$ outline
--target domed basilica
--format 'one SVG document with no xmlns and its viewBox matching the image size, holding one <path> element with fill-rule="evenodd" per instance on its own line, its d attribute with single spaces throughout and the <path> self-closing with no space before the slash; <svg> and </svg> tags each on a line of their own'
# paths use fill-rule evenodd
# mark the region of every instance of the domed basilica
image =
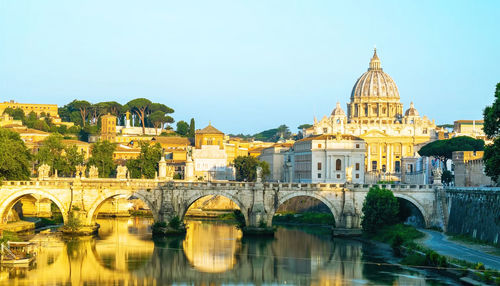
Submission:
<svg viewBox="0 0 500 286">
<path fill-rule="evenodd" d="M 361 75 L 354 85 L 351 94 L 350 101 L 347 105 L 347 115 L 338 102 L 329 117 L 325 116 L 319 121 L 314 117 L 314 125 L 303 132 L 305 136 L 325 134 L 347 134 L 357 136 L 365 140 L 367 144 L 365 160 L 366 171 L 377 171 L 395 173 L 401 172 L 401 158 L 415 156 L 416 148 L 434 138 L 436 125 L 433 120 L 429 120 L 426 116 L 420 117 L 413 104 L 403 113 L 403 105 L 400 101 L 399 91 L 394 81 L 381 67 L 381 63 L 375 50 L 369 65 L 368 71 Z"/>
</svg>

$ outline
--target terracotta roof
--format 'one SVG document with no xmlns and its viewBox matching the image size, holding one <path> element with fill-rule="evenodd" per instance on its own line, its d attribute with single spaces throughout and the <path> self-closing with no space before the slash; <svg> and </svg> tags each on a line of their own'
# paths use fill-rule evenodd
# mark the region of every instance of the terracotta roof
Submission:
<svg viewBox="0 0 500 286">
<path fill-rule="evenodd" d="M 323 134 L 323 135 L 307 137 L 297 141 L 298 142 L 310 141 L 315 140 L 336 140 L 337 135 L 331 134 Z M 363 140 L 362 138 L 351 135 L 344 134 L 340 134 L 341 136 L 341 140 Z"/>
<path fill-rule="evenodd" d="M 80 144 L 89 145 L 90 143 L 78 140 L 68 139 L 63 139 L 62 142 L 66 144 Z"/>
<path fill-rule="evenodd" d="M 225 134 L 214 127 L 210 124 L 208 126 L 200 130 L 196 130 L 196 134 Z"/>
<path fill-rule="evenodd" d="M 31 134 L 48 135 L 46 136 L 51 135 L 47 132 L 46 132 L 34 129 L 28 128 L 13 128 L 13 132 L 14 131 L 20 134 Z"/>
<path fill-rule="evenodd" d="M 161 144 L 167 144 L 186 145 L 190 145 L 190 142 L 188 138 L 184 137 L 179 137 L 174 136 L 170 137 L 155 137 L 151 140 Z"/>
</svg>

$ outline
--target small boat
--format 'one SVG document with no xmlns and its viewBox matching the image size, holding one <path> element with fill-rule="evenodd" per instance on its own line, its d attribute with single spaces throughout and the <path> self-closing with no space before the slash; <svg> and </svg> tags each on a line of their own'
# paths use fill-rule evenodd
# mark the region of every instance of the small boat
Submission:
<svg viewBox="0 0 500 286">
<path fill-rule="evenodd" d="M 37 252 L 36 253 L 37 248 L 35 243 L 31 242 L 8 242 L 1 244 L 0 262 L 2 265 L 19 266 L 29 266 L 35 259 Z"/>
</svg>

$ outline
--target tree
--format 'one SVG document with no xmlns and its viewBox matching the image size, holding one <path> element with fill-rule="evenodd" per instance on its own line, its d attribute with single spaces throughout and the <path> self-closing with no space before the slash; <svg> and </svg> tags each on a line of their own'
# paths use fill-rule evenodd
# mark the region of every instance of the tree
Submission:
<svg viewBox="0 0 500 286">
<path fill-rule="evenodd" d="M 31 168 L 30 164 L 31 158 L 31 154 L 20 137 L 18 133 L 0 127 L 0 180 L 28 180 L 31 173 Z"/>
<path fill-rule="evenodd" d="M 256 158 L 252 156 L 237 156 L 234 161 L 234 166 L 236 170 L 236 181 L 245 181 L 249 182 L 252 181 L 256 181 L 256 170 L 259 165 L 262 169 L 262 176 L 263 178 L 267 177 L 270 173 L 269 164 L 263 161 L 260 161 Z"/>
<path fill-rule="evenodd" d="M 4 109 L 3 113 L 5 114 L 9 114 L 15 120 L 25 120 L 25 114 L 23 110 L 19 108 L 14 109 L 9 107 L 9 108 Z"/>
<path fill-rule="evenodd" d="M 155 126 L 155 132 L 157 136 L 158 134 L 158 130 L 156 129 L 160 128 L 160 132 L 163 127 L 164 121 L 165 123 L 167 119 L 164 113 L 163 112 L 158 110 L 158 111 L 153 112 L 150 116 L 150 119 L 153 124 L 154 128 Z"/>
<path fill-rule="evenodd" d="M 182 136 L 187 136 L 189 134 L 189 130 L 190 126 L 184 121 L 182 120 L 177 122 L 177 128 L 176 133 L 177 133 Z"/>
<path fill-rule="evenodd" d="M 140 178 L 142 177 L 151 179 L 156 177 L 155 176 L 158 169 L 158 162 L 160 161 L 163 151 L 161 145 L 158 143 L 151 145 L 147 142 L 141 142 L 140 145 L 141 149 L 141 153 L 137 159 L 128 160 L 126 164 L 132 178 Z"/>
<path fill-rule="evenodd" d="M 152 103 L 151 101 L 145 98 L 138 98 L 128 102 L 127 105 L 131 110 L 133 112 L 140 118 L 142 126 L 143 134 L 145 134 L 145 129 L 146 125 L 145 124 L 145 120 L 146 114 Z"/>
<path fill-rule="evenodd" d="M 364 231 L 371 233 L 374 233 L 382 227 L 395 224 L 398 222 L 399 203 L 392 192 L 384 188 L 380 189 L 377 185 L 370 188 L 370 189 L 366 196 L 362 209 L 363 215 L 361 224 Z"/>
<path fill-rule="evenodd" d="M 50 166 L 52 171 L 54 172 L 57 170 L 58 174 L 63 173 L 68 168 L 67 163 L 63 156 L 64 148 L 62 141 L 63 137 L 59 134 L 53 134 L 43 140 L 36 155 L 36 158 L 39 164 L 39 165 L 46 164 Z"/>
<path fill-rule="evenodd" d="M 457 151 L 479 151 L 484 150 L 484 141 L 480 139 L 475 139 L 471 137 L 465 136 L 460 136 L 449 139 L 443 140 L 438 140 L 427 144 L 422 147 L 418 152 L 420 156 L 431 156 L 435 157 L 439 159 L 445 163 L 447 159 L 452 159 L 452 152 Z"/>
<path fill-rule="evenodd" d="M 193 118 L 192 117 L 190 121 L 189 128 L 188 137 L 190 138 L 194 138 L 195 136 L 195 119 Z"/>
<path fill-rule="evenodd" d="M 444 170 L 441 177 L 441 181 L 444 185 L 449 186 L 451 182 L 452 182 L 454 178 L 453 174 L 448 170 Z"/>
<path fill-rule="evenodd" d="M 486 146 L 484 154 L 483 159 L 485 163 L 485 171 L 486 175 L 490 177 L 497 183 L 499 182 L 500 170 L 500 140 L 498 137 L 500 133 L 500 82 L 496 86 L 494 97 L 495 97 L 494 101 L 492 105 L 485 108 L 483 112 L 484 120 L 484 124 L 483 129 L 485 133 L 489 139 L 493 139 L 493 144 Z"/>
<path fill-rule="evenodd" d="M 69 104 L 72 108 L 79 111 L 81 118 L 82 125 L 81 126 L 85 127 L 88 115 L 92 106 L 92 104 L 87 101 L 83 100 L 81 101 L 75 100 Z"/>
<path fill-rule="evenodd" d="M 297 127 L 300 131 L 301 130 L 306 129 L 311 127 L 314 125 L 308 124 L 303 124 Z"/>
<path fill-rule="evenodd" d="M 113 160 L 113 154 L 115 150 L 116 146 L 108 141 L 100 141 L 95 143 L 92 147 L 91 152 L 91 156 L 89 159 L 87 166 L 89 167 L 93 165 L 97 167 L 99 171 L 99 177 L 104 178 L 109 178 L 115 172 L 116 166 Z"/>
<path fill-rule="evenodd" d="M 42 142 L 38 151 L 36 158 L 40 164 L 46 164 L 50 166 L 53 171 L 57 170 L 59 176 L 73 176 L 76 171 L 76 166 L 84 163 L 84 154 L 80 153 L 75 145 L 66 145 L 62 142 L 63 138 L 60 134 L 55 133 L 49 136 Z"/>
</svg>

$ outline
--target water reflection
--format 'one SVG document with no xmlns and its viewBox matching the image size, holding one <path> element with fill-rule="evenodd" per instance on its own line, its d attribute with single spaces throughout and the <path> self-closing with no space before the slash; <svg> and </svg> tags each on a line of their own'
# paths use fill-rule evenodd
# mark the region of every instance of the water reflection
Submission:
<svg viewBox="0 0 500 286">
<path fill-rule="evenodd" d="M 233 268 L 236 263 L 236 254 L 240 252 L 241 244 L 242 232 L 233 225 L 229 225 L 215 222 L 193 221 L 188 221 L 186 225 L 187 227 L 187 233 L 182 245 L 186 257 L 190 264 L 199 271 L 213 273 L 224 272 Z"/>
<path fill-rule="evenodd" d="M 204 284 L 232 284 L 236 283 L 255 284 L 302 284 L 323 285 L 368 284 L 423 285 L 435 282 L 452 284 L 449 280 L 423 273 L 419 274 L 393 266 L 377 265 L 382 260 L 379 254 L 370 246 L 354 240 L 332 240 L 329 234 L 324 234 L 299 228 L 279 228 L 274 239 L 243 238 L 241 232 L 235 226 L 219 223 L 195 221 L 188 221 L 188 232 L 185 237 L 163 238 L 153 243 L 149 226 L 152 221 L 143 218 L 105 219 L 99 220 L 101 227 L 98 238 L 68 239 L 52 234 L 37 234 L 30 240 L 39 242 L 42 246 L 34 268 L 16 269 L 3 268 L 0 277 L 0 284 L 5 285 L 100 284 L 162 285 L 175 283 Z"/>
</svg>

